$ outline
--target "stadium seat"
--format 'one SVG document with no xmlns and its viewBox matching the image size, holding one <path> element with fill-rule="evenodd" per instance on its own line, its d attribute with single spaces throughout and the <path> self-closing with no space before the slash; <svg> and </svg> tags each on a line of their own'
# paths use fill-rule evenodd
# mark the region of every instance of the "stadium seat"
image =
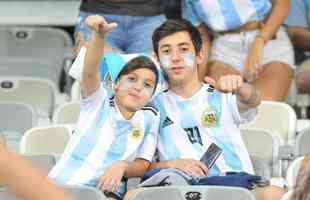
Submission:
<svg viewBox="0 0 310 200">
<path fill-rule="evenodd" d="M 253 156 L 257 157 L 261 159 L 266 163 L 267 163 L 270 168 L 272 176 L 281 176 L 281 163 L 279 159 L 279 147 L 284 143 L 282 139 L 279 135 L 267 130 L 251 128 L 242 128 L 241 131 L 241 135 L 248 151 L 251 156 Z"/>
<path fill-rule="evenodd" d="M 308 129 L 305 129 L 299 133 L 298 134 L 296 139 L 295 150 L 295 156 L 302 156 L 308 153 L 310 153 L 310 128 L 306 128 Z"/>
<path fill-rule="evenodd" d="M 56 163 L 56 159 L 55 156 L 51 155 L 43 154 L 45 155 L 23 155 L 23 157 L 24 157 L 31 162 L 32 162 L 33 165 L 39 168 L 47 173 L 49 172 Z"/>
<path fill-rule="evenodd" d="M 55 98 L 57 94 L 56 87 L 54 83 L 48 80 L 37 78 L 16 77 L 12 77 L 0 76 L 0 101 L 11 101 L 25 103 L 31 105 L 35 110 L 41 119 L 46 119 L 51 118 L 52 114 L 55 104 Z"/>
<path fill-rule="evenodd" d="M 22 103 L 14 102 L 5 102 L 0 100 L 0 114 L 1 112 L 0 121 L 0 131 L 4 136 L 7 142 L 7 145 L 11 148 L 17 152 L 19 151 L 19 143 L 25 131 L 37 125 L 38 121 L 38 118 L 36 113 L 32 107 L 30 105 Z"/>
<path fill-rule="evenodd" d="M 65 189 L 72 194 L 73 198 L 76 200 L 102 200 L 106 199 L 101 191 L 93 187 L 79 186 L 64 186 Z"/>
<path fill-rule="evenodd" d="M 293 189 L 295 185 L 298 173 L 301 165 L 304 158 L 305 157 L 299 157 L 297 158 L 292 162 L 288 168 L 286 176 L 287 186 L 289 190 Z"/>
<path fill-rule="evenodd" d="M 71 89 L 71 100 L 81 100 L 81 88 L 80 84 L 77 80 L 75 81 L 74 82 Z"/>
<path fill-rule="evenodd" d="M 73 42 L 68 33 L 58 28 L 44 27 L 36 26 L 38 27 L 12 26 L 0 26 L 0 39 L 1 43 L 0 54 L 0 74 L 7 76 L 27 76 L 43 78 L 47 78 L 54 82 L 54 83 L 59 86 L 61 74 L 64 68 L 71 66 Z"/>
<path fill-rule="evenodd" d="M 56 124 L 75 124 L 77 121 L 79 116 L 80 110 L 80 102 L 78 101 L 72 101 L 67 103 L 66 103 L 59 106 L 55 111 L 53 115 L 53 123 Z"/>
<path fill-rule="evenodd" d="M 200 199 L 217 200 L 221 199 L 244 200 L 254 200 L 255 198 L 253 194 L 248 190 L 243 188 L 235 187 L 211 186 L 166 186 L 164 187 L 152 187 L 144 188 L 144 190 L 135 194 L 132 199 L 133 200 L 177 200 Z"/>
<path fill-rule="evenodd" d="M 95 188 L 90 187 L 74 186 L 63 186 L 63 188 L 71 194 L 74 200 L 104 200 L 105 198 L 102 192 Z M 12 194 L 5 189 L 6 188 L 1 188 L 0 191 L 0 199 L 3 200 L 23 200 L 19 198 L 18 198 L 13 194 Z M 32 183 L 30 182 L 29 182 L 30 184 Z"/>
<path fill-rule="evenodd" d="M 269 165 L 262 159 L 257 156 L 253 155 L 250 155 L 251 161 L 254 169 L 255 175 L 257 175 L 263 177 L 265 179 L 269 180 L 271 177 L 271 171 Z"/>
<path fill-rule="evenodd" d="M 66 125 L 49 125 L 51 126 L 36 127 L 29 130 L 24 134 L 21 140 L 20 145 L 20 153 L 27 155 L 38 155 L 45 154 L 54 155 L 57 157 L 61 155 L 66 145 L 69 140 L 72 133 L 71 127 Z"/>
<path fill-rule="evenodd" d="M 22 133 L 36 125 L 38 120 L 36 113 L 32 107 L 30 105 L 22 103 L 16 102 L 2 101 L 2 98 L 0 101 L 0 111 L 1 115 L 0 120 L 0 126 L 1 130 L 8 131 L 15 131 L 20 132 Z"/>
<path fill-rule="evenodd" d="M 255 128 L 268 130 L 278 134 L 282 137 L 286 144 L 293 146 L 295 141 L 296 133 L 296 125 L 297 117 L 295 112 L 292 107 L 285 103 L 281 102 L 266 101 L 262 101 L 260 106 L 258 108 L 258 112 L 256 120 L 253 123 L 240 125 L 243 128 Z"/>
</svg>

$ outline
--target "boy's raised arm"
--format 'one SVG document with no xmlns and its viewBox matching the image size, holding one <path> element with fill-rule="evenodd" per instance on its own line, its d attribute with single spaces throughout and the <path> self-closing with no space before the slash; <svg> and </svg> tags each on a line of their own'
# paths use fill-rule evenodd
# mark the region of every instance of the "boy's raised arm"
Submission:
<svg viewBox="0 0 310 200">
<path fill-rule="evenodd" d="M 97 15 L 88 16 L 85 22 L 92 30 L 91 40 L 86 44 L 86 50 L 87 48 L 84 64 L 82 76 L 82 94 L 84 98 L 89 96 L 95 92 L 100 86 L 100 82 L 99 67 L 104 48 L 104 38 L 106 33 L 118 25 L 115 23 L 109 23 L 101 16 Z"/>
</svg>

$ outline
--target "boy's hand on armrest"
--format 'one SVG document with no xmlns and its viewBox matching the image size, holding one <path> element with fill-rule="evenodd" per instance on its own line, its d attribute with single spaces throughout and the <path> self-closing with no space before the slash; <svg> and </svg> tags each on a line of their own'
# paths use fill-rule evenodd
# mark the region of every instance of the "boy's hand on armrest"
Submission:
<svg viewBox="0 0 310 200">
<path fill-rule="evenodd" d="M 104 175 L 99 178 L 98 185 L 97 187 L 101 190 L 103 191 L 116 192 L 118 191 L 122 178 L 129 164 L 125 161 L 116 161 L 109 167 L 107 169 Z"/>
</svg>

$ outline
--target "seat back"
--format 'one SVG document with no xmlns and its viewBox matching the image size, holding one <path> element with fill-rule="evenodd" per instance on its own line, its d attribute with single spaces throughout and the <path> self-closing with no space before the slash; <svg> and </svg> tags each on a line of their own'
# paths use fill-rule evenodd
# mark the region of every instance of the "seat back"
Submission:
<svg viewBox="0 0 310 200">
<path fill-rule="evenodd" d="M 37 115 L 34 109 L 28 104 L 17 102 L 3 101 L 3 100 L 0 95 L 0 114 L 1 112 L 0 119 L 0 129 L 3 131 L 15 131 L 20 132 L 22 133 L 36 125 L 37 125 L 38 121 Z"/>
<path fill-rule="evenodd" d="M 279 147 L 284 143 L 280 136 L 270 131 L 266 130 L 257 129 L 251 128 L 242 128 L 241 130 L 241 134 L 244 142 L 249 153 L 249 154 L 257 157 L 261 159 L 266 163 L 267 163 L 271 170 L 272 174 L 272 176 L 280 176 L 281 174 L 281 163 L 279 159 Z"/>
<path fill-rule="evenodd" d="M 1 101 L 0 99 L 0 130 L 4 137 L 9 148 L 10 148 L 17 152 L 19 151 L 19 143 L 25 131 L 37 125 L 38 121 L 37 115 L 32 106 L 22 103 L 17 102 Z"/>
<path fill-rule="evenodd" d="M 253 194 L 248 190 L 243 188 L 235 187 L 213 186 L 166 186 L 164 187 L 154 187 L 144 188 L 142 191 L 135 194 L 132 200 L 177 200 L 200 199 L 216 200 L 223 199 L 227 199 L 250 200 L 254 200 L 255 198 Z"/>
<path fill-rule="evenodd" d="M 72 85 L 71 90 L 71 100 L 80 100 L 82 99 L 81 94 L 81 86 L 79 82 L 79 81 L 76 80 Z"/>
<path fill-rule="evenodd" d="M 306 128 L 308 129 L 305 129 L 299 133 L 298 134 L 296 140 L 295 147 L 294 145 L 295 151 L 295 155 L 298 156 L 302 156 L 306 154 L 310 153 L 310 128 Z"/>
<path fill-rule="evenodd" d="M 68 142 L 72 133 L 72 129 L 68 126 L 62 125 L 54 125 L 50 126 L 36 127 L 29 130 L 24 134 L 21 140 L 20 147 L 20 153 L 27 155 L 34 155 L 49 154 L 58 156 L 63 153 L 64 149 Z"/>
<path fill-rule="evenodd" d="M 35 110 L 38 114 L 40 118 L 51 117 L 54 107 L 55 103 L 55 99 L 57 92 L 55 84 L 48 80 L 36 78 L 16 77 L 8 77 L 0 76 L 0 101 L 10 101 L 19 102 L 31 105 Z"/>
<path fill-rule="evenodd" d="M 303 160 L 305 158 L 303 157 L 304 156 L 296 158 L 290 165 L 289 165 L 286 176 L 287 186 L 289 190 L 294 188 L 298 174 L 300 168 Z"/>
<path fill-rule="evenodd" d="M 83 186 L 64 186 L 64 187 L 68 192 L 72 194 L 73 198 L 76 200 L 102 200 L 106 199 L 101 191 L 96 188 Z"/>
<path fill-rule="evenodd" d="M 292 107 L 287 104 L 282 102 L 266 101 L 262 101 L 260 106 L 258 108 L 258 113 L 255 121 L 249 124 L 245 124 L 240 127 L 245 128 L 250 128 L 265 129 L 273 132 L 278 134 L 282 137 L 286 144 L 294 145 L 295 136 L 296 132 L 296 123 L 297 119 L 296 114 Z"/>
<path fill-rule="evenodd" d="M 54 155 L 49 155 L 45 154 L 43 155 L 23 155 L 23 157 L 24 157 L 36 166 L 47 173 L 54 167 L 56 163 L 56 159 Z"/>
<path fill-rule="evenodd" d="M 72 39 L 70 38 L 69 34 L 61 29 L 46 27 L 35 27 L 13 26 L 0 26 L 0 39 L 1 43 L 0 52 L 0 74 L 8 76 L 16 75 L 19 76 L 27 76 L 44 78 L 48 78 L 53 81 L 58 85 L 63 68 L 71 53 L 73 45 Z M 25 68 L 29 68 L 31 66 L 33 74 L 29 74 L 29 71 L 25 70 L 22 62 L 26 64 Z M 49 74 L 44 72 L 52 72 Z"/>
<path fill-rule="evenodd" d="M 53 123 L 56 124 L 75 124 L 77 121 L 79 116 L 80 110 L 80 101 L 71 101 L 71 102 L 60 105 L 55 111 L 53 115 Z"/>
<path fill-rule="evenodd" d="M 95 188 L 90 187 L 76 186 L 63 186 L 63 187 L 66 191 L 72 195 L 73 199 L 78 200 L 102 200 L 106 199 L 103 194 L 102 192 Z M 4 188 L 0 188 L 0 199 L 3 200 L 23 200 L 20 198 L 18 198 L 13 194 L 8 191 Z"/>
<path fill-rule="evenodd" d="M 253 155 L 250 155 L 251 161 L 254 169 L 255 175 L 261 176 L 262 177 L 267 180 L 269 180 L 271 177 L 271 173 L 270 166 L 266 163 L 265 162 L 265 161 L 257 156 Z"/>
</svg>

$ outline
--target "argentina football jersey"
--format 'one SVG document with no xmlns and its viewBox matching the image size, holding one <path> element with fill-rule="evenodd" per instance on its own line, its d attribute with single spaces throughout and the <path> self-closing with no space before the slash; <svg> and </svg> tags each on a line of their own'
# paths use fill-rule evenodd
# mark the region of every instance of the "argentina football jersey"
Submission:
<svg viewBox="0 0 310 200">
<path fill-rule="evenodd" d="M 256 114 L 256 109 L 252 109 L 245 113 L 239 114 L 236 102 L 236 95 L 220 93 L 212 87 L 208 85 L 203 85 L 200 90 L 191 97 L 186 99 L 177 95 L 171 91 L 165 92 L 157 96 L 154 102 L 155 107 L 158 108 L 161 116 L 158 140 L 158 149 L 160 160 L 191 159 L 200 160 L 202 156 L 209 147 L 211 143 L 217 144 L 223 151 L 213 168 L 209 171 L 208 176 L 215 175 L 228 171 L 244 171 L 249 173 L 253 173 L 253 168 L 248 153 L 242 140 L 238 126 L 240 123 L 244 123 L 253 120 Z"/>
</svg>

